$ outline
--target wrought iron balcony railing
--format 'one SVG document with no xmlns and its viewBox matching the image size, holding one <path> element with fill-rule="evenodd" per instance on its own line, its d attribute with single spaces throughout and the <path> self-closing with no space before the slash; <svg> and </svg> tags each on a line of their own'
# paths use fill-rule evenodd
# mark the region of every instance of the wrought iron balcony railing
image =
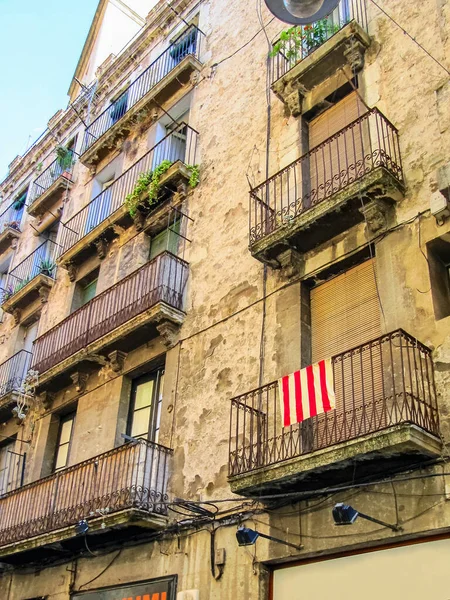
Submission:
<svg viewBox="0 0 450 600">
<path fill-rule="evenodd" d="M 140 440 L 119 447 L 83 462 L 59 471 L 45 478 L 19 488 L 0 498 L 0 547 L 76 524 L 81 520 L 102 517 L 127 509 L 136 509 L 165 516 L 167 512 L 167 485 L 169 461 L 172 451 L 158 444 L 144 440 Z"/>
<path fill-rule="evenodd" d="M 434 435 L 439 437 L 439 425 L 433 366 L 430 350 L 401 329 L 374 340 L 333 357 L 333 364 L 336 399 L 336 409 L 293 426 L 283 428 L 280 410 L 278 382 L 274 382 L 232 399 L 231 404 L 229 474 L 233 476 L 278 463 L 388 428 L 399 424 L 412 424 Z"/>
<path fill-rule="evenodd" d="M 28 284 L 40 275 L 44 275 L 52 279 L 56 278 L 57 267 L 55 262 L 56 258 L 57 244 L 50 240 L 46 240 L 22 261 L 11 270 L 8 275 L 5 289 L 3 292 L 2 302 L 7 301 L 16 294 Z"/>
<path fill-rule="evenodd" d="M 23 213 L 24 209 L 24 205 L 16 200 L 6 208 L 0 215 L 0 235 L 5 229 L 10 228 L 20 232 L 20 227 Z"/>
<path fill-rule="evenodd" d="M 12 356 L 0 365 L 0 398 L 11 392 L 18 392 L 22 391 L 22 387 L 31 364 L 32 355 L 30 351 L 22 350 Z"/>
<path fill-rule="evenodd" d="M 184 291 L 188 274 L 188 263 L 168 252 L 164 252 L 88 302 L 54 327 L 35 340 L 34 345 L 32 368 L 42 373 L 69 357 L 92 342 L 111 332 L 144 311 L 161 302 L 179 310 L 183 310 Z"/>
<path fill-rule="evenodd" d="M 368 26 L 366 0 L 341 0 L 338 6 L 329 17 L 310 25 L 295 27 L 295 35 L 288 35 L 286 40 L 278 39 L 273 45 L 275 50 L 281 41 L 282 46 L 271 58 L 271 82 L 273 83 L 282 77 L 296 65 L 329 39 L 353 19 L 367 32 Z"/>
<path fill-rule="evenodd" d="M 77 154 L 72 150 L 68 150 L 68 158 L 63 162 L 57 158 L 35 179 L 31 190 L 30 199 L 30 204 L 32 203 L 51 187 L 60 177 L 63 177 L 70 182 L 73 169 Z"/>
<path fill-rule="evenodd" d="M 199 58 L 201 49 L 201 43 L 203 35 L 196 26 L 191 26 L 181 35 L 152 63 L 145 70 L 120 96 L 87 127 L 83 142 L 82 153 L 86 152 L 93 144 L 124 116 L 153 88 L 185 58 L 190 55 Z"/>
<path fill-rule="evenodd" d="M 403 178 L 398 131 L 378 109 L 374 108 L 253 189 L 250 193 L 250 214 L 249 218 L 250 236 L 250 245 L 287 224 L 306 211 L 348 187 L 352 183 L 363 180 L 366 175 L 381 167 L 388 171 L 398 182 L 403 182 Z"/>
<path fill-rule="evenodd" d="M 140 174 L 153 170 L 163 161 L 167 160 L 172 162 L 181 161 L 188 165 L 195 165 L 198 132 L 184 123 L 181 123 L 153 147 L 133 165 L 123 173 L 106 189 L 99 194 L 84 207 L 63 224 L 59 252 L 60 256 L 69 249 L 122 206 L 127 195 L 132 192 Z"/>
</svg>

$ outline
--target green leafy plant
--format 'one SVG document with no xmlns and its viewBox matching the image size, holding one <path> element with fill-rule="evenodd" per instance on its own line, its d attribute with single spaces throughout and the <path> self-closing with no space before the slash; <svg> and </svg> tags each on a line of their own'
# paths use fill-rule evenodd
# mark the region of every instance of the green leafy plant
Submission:
<svg viewBox="0 0 450 600">
<path fill-rule="evenodd" d="M 31 280 L 30 277 L 26 277 L 26 278 L 17 283 L 15 287 L 14 288 L 13 294 L 15 294 L 25 287 L 30 281 Z"/>
<path fill-rule="evenodd" d="M 56 160 L 58 165 L 63 172 L 70 169 L 74 161 L 73 152 L 69 149 L 64 146 L 57 146 L 55 151 L 57 156 Z"/>
<path fill-rule="evenodd" d="M 200 179 L 200 175 L 199 166 L 197 165 L 188 165 L 187 167 L 190 172 L 189 186 L 194 189 L 199 183 Z"/>
<path fill-rule="evenodd" d="M 289 62 L 301 59 L 304 53 L 308 54 L 323 43 L 338 31 L 344 24 L 335 23 L 337 24 L 330 23 L 326 18 L 311 25 L 302 26 L 295 26 L 283 31 L 280 35 L 279 40 L 273 46 L 270 56 L 274 57 L 278 54 L 282 54 Z"/>
<path fill-rule="evenodd" d="M 140 174 L 137 180 L 133 191 L 125 197 L 125 204 L 131 217 L 135 216 L 139 205 L 143 203 L 143 197 L 146 193 L 146 202 L 150 207 L 157 203 L 160 190 L 160 182 L 162 177 L 169 169 L 174 162 L 168 160 L 164 160 L 152 171 L 145 172 Z M 199 182 L 199 169 L 198 165 L 186 165 L 190 173 L 189 186 L 195 188 Z"/>
<path fill-rule="evenodd" d="M 41 259 L 38 268 L 40 273 L 47 276 L 51 277 L 53 276 L 53 272 L 56 267 L 56 265 L 51 259 L 45 258 L 46 259 Z"/>
<path fill-rule="evenodd" d="M 40 163 L 37 163 L 35 167 L 35 171 L 36 173 L 40 173 L 41 172 L 43 167 L 43 163 L 42 162 L 38 162 Z"/>
</svg>

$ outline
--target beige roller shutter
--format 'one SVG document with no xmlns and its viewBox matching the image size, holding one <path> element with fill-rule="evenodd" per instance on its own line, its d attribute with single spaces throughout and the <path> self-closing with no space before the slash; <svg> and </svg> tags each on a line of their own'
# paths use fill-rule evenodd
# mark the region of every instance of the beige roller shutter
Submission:
<svg viewBox="0 0 450 600">
<path fill-rule="evenodd" d="M 318 202 L 331 195 L 355 179 L 362 172 L 363 158 L 368 152 L 370 145 L 370 139 L 367 120 L 363 120 L 343 131 L 342 130 L 359 118 L 367 111 L 355 91 L 312 121 L 309 126 L 309 148 L 311 149 L 309 171 L 310 169 L 311 204 Z M 319 145 L 332 136 L 336 136 L 323 145 Z"/>
<path fill-rule="evenodd" d="M 364 343 L 381 335 L 381 314 L 375 279 L 375 259 L 371 259 L 320 285 L 311 291 L 311 320 L 312 342 L 312 358 L 313 362 L 329 357 Z"/>
<path fill-rule="evenodd" d="M 310 436 L 313 441 L 309 446 L 310 450 L 317 449 L 341 442 L 381 429 L 387 425 L 387 414 L 384 409 L 385 387 L 387 383 L 386 370 L 382 363 L 385 359 L 378 343 L 367 345 L 365 344 L 381 336 L 381 314 L 375 279 L 375 261 L 371 259 L 353 268 L 316 288 L 311 291 L 311 318 L 312 358 L 313 362 L 338 355 L 337 359 L 333 362 L 336 399 L 336 409 L 333 415 L 320 415 L 314 425 L 314 435 Z M 334 423 L 330 428 L 330 417 Z M 345 352 L 356 348 L 355 352 Z"/>
<path fill-rule="evenodd" d="M 310 150 L 325 140 L 344 128 L 349 124 L 357 119 L 365 113 L 367 109 L 365 108 L 356 92 L 353 92 L 334 105 L 310 122 L 309 129 L 309 144 Z"/>
</svg>

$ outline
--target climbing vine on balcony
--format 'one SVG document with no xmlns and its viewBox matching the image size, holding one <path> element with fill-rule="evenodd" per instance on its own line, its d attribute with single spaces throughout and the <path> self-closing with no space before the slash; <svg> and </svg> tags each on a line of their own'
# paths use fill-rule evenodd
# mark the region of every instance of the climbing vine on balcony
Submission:
<svg viewBox="0 0 450 600">
<path fill-rule="evenodd" d="M 146 194 L 146 202 L 150 207 L 156 204 L 159 195 L 161 178 L 169 169 L 174 162 L 167 160 L 163 160 L 155 169 L 140 174 L 137 180 L 133 191 L 125 197 L 125 204 L 131 217 L 135 217 L 139 205 L 143 203 L 143 195 Z M 197 186 L 199 182 L 199 169 L 198 165 L 186 165 L 190 173 L 189 185 L 192 189 Z"/>
</svg>

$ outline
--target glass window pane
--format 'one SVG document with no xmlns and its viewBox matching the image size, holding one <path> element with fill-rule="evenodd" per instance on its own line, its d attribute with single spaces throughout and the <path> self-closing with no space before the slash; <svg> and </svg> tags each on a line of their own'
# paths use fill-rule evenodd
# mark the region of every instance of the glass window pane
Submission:
<svg viewBox="0 0 450 600">
<path fill-rule="evenodd" d="M 70 440 L 73 422 L 72 418 L 70 420 L 63 422 L 61 428 L 60 438 L 59 443 L 60 445 L 68 443 Z"/>
<path fill-rule="evenodd" d="M 55 466 L 55 470 L 65 467 L 67 463 L 69 445 L 68 443 L 59 447 L 57 454 L 57 456 Z"/>
<path fill-rule="evenodd" d="M 135 437 L 149 433 L 148 432 L 150 416 L 150 407 L 149 407 L 134 412 L 131 430 L 131 436 Z"/>
<path fill-rule="evenodd" d="M 144 383 L 141 383 L 136 386 L 135 393 L 135 399 L 134 408 L 135 410 L 146 407 L 150 406 L 152 402 L 154 384 L 154 380 L 151 380 Z"/>
<path fill-rule="evenodd" d="M 97 284 L 98 280 L 96 279 L 82 289 L 81 294 L 81 305 L 84 305 L 94 297 L 95 297 Z"/>
</svg>

